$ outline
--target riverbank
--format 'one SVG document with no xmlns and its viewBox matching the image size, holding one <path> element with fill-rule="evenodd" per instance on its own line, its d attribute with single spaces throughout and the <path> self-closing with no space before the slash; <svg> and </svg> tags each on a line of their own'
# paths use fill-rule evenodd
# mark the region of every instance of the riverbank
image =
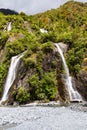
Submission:
<svg viewBox="0 0 87 130">
<path fill-rule="evenodd" d="M 68 130 L 86 130 L 87 128 L 87 105 L 82 103 L 80 104 L 71 104 L 71 105 L 67 107 L 64 106 L 58 107 L 59 106 L 55 107 L 37 106 L 29 107 L 30 106 L 25 107 L 21 106 L 23 107 L 17 106 L 19 107 L 0 107 L 0 130 L 34 130 Z"/>
</svg>

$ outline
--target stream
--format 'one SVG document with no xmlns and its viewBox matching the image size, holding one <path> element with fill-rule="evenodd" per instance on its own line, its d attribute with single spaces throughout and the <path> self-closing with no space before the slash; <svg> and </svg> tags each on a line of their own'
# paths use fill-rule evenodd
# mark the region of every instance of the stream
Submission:
<svg viewBox="0 0 87 130">
<path fill-rule="evenodd" d="M 19 107 L 21 106 L 15 107 L 10 106 L 8 107 L 0 107 L 0 130 L 87 130 L 87 104 L 79 103 L 80 104 L 74 103 L 69 106 L 58 106 L 54 107 L 50 106 L 49 107 L 43 106 L 25 106 Z"/>
</svg>

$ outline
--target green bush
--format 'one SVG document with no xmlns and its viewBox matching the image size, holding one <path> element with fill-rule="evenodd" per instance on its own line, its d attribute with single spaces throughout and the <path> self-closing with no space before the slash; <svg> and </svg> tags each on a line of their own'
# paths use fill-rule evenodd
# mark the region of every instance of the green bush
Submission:
<svg viewBox="0 0 87 130">
<path fill-rule="evenodd" d="M 81 68 L 82 58 L 83 60 L 85 52 L 84 48 L 82 48 L 78 46 L 79 47 L 73 48 L 68 52 L 69 57 L 68 55 L 67 59 L 68 65 L 70 69 L 70 72 L 74 74 L 75 75 L 77 75 L 79 72 Z M 73 66 L 73 67 L 72 68 L 72 66 Z"/>
<path fill-rule="evenodd" d="M 30 69 L 31 68 L 35 68 L 36 64 L 35 61 L 36 60 L 31 58 L 27 58 L 23 60 L 26 67 Z"/>
<path fill-rule="evenodd" d="M 30 95 L 27 91 L 26 88 L 22 87 L 21 86 L 18 90 L 16 97 L 16 100 L 20 102 L 18 103 L 25 103 L 30 100 Z"/>
<path fill-rule="evenodd" d="M 3 49 L 8 39 L 9 35 L 7 33 L 3 32 L 2 31 L 0 38 L 0 49 Z"/>
<path fill-rule="evenodd" d="M 4 85 L 6 79 L 8 68 L 7 64 L 6 63 L 2 63 L 0 66 L 0 97 L 1 97 Z"/>
<path fill-rule="evenodd" d="M 52 100 L 56 98 L 57 92 L 56 81 L 54 76 L 53 78 L 54 74 L 55 73 L 49 72 L 51 73 L 46 73 L 43 77 L 42 79 L 39 79 L 38 75 L 34 75 L 30 78 L 29 82 L 30 86 L 31 93 L 30 91 L 31 95 L 32 100 L 36 99 L 39 100 L 45 100 L 49 99 L 47 100 Z"/>
<path fill-rule="evenodd" d="M 51 72 L 49 72 L 45 74 L 41 82 L 42 82 L 43 89 L 45 89 L 45 93 L 47 97 L 47 99 L 52 100 L 54 100 L 56 98 L 57 92 L 57 90 L 56 81 L 55 76 L 56 78 L 55 73 Z"/>
<path fill-rule="evenodd" d="M 51 42 L 47 42 L 43 44 L 42 45 L 42 49 L 41 50 L 45 53 L 51 53 L 52 52 L 54 47 Z"/>
<path fill-rule="evenodd" d="M 24 51 L 23 43 L 22 45 L 19 41 L 15 40 L 15 41 L 11 43 L 12 42 L 7 43 L 6 48 L 7 52 L 6 55 L 9 60 L 12 56 L 19 54 Z"/>
<path fill-rule="evenodd" d="M 31 96 L 31 100 L 33 100 L 37 99 L 37 96 L 36 91 L 39 87 L 40 85 L 39 78 L 37 74 L 33 75 L 29 80 L 30 92 Z"/>
</svg>

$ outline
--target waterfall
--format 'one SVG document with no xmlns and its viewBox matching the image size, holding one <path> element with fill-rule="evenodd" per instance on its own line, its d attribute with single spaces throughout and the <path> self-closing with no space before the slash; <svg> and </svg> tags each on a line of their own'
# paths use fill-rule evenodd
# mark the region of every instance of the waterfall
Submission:
<svg viewBox="0 0 87 130">
<path fill-rule="evenodd" d="M 69 73 L 69 70 L 67 65 L 62 51 L 58 44 L 55 43 L 56 48 L 57 46 L 58 53 L 59 53 L 63 63 L 64 69 L 66 73 L 66 81 L 65 81 L 68 88 L 69 95 L 70 97 L 70 101 L 82 101 L 82 99 L 79 93 L 75 90 L 74 89 L 72 85 L 72 78 Z"/>
<path fill-rule="evenodd" d="M 43 33 L 48 33 L 48 31 L 42 28 L 41 30 L 40 28 L 40 32 Z"/>
<path fill-rule="evenodd" d="M 7 31 L 10 31 L 12 27 L 11 24 L 11 23 L 10 21 L 7 27 Z"/>
<path fill-rule="evenodd" d="M 12 57 L 11 62 L 8 73 L 5 85 L 4 86 L 4 90 L 2 98 L 0 102 L 1 103 L 7 100 L 8 98 L 8 94 L 10 89 L 13 84 L 13 83 L 16 78 L 16 76 L 18 68 L 20 61 L 21 57 L 22 59 L 23 54 L 23 53 L 16 56 Z"/>
</svg>

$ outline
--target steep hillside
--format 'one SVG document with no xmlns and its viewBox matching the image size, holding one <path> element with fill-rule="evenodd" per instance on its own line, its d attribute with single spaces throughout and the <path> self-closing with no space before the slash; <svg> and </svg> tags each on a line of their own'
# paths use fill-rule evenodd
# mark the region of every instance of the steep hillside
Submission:
<svg viewBox="0 0 87 130">
<path fill-rule="evenodd" d="M 1 13 L 0 14 L 0 96 L 2 96 L 2 93 L 6 78 L 8 70 L 10 63 L 11 57 L 19 54 L 25 51 L 26 51 L 24 56 L 22 59 L 18 72 L 17 77 L 12 86 L 9 96 L 9 102 L 13 104 L 13 101 L 18 101 L 19 103 L 23 103 L 30 102 L 36 100 L 48 101 L 49 100 L 58 100 L 67 101 L 68 98 L 66 90 L 60 77 L 61 74 L 64 75 L 64 71 L 62 66 L 61 65 L 61 61 L 59 56 L 55 49 L 54 45 L 52 44 L 55 43 L 62 42 L 68 45 L 68 48 L 67 53 L 65 53 L 66 60 L 70 70 L 70 74 L 74 77 L 74 80 L 76 80 L 76 86 L 78 90 L 82 93 L 83 97 L 87 100 L 87 96 L 86 92 L 87 88 L 87 77 L 86 79 L 87 73 L 87 48 L 86 50 L 87 44 L 87 4 L 80 3 L 71 1 L 60 7 L 61 8 L 51 10 L 46 12 L 31 16 L 28 16 L 22 12 L 18 15 L 14 14 L 15 15 L 5 15 Z M 11 21 L 12 30 L 8 31 L 8 26 Z M 40 29 L 44 29 L 48 31 L 44 33 L 42 33 Z"/>
</svg>

